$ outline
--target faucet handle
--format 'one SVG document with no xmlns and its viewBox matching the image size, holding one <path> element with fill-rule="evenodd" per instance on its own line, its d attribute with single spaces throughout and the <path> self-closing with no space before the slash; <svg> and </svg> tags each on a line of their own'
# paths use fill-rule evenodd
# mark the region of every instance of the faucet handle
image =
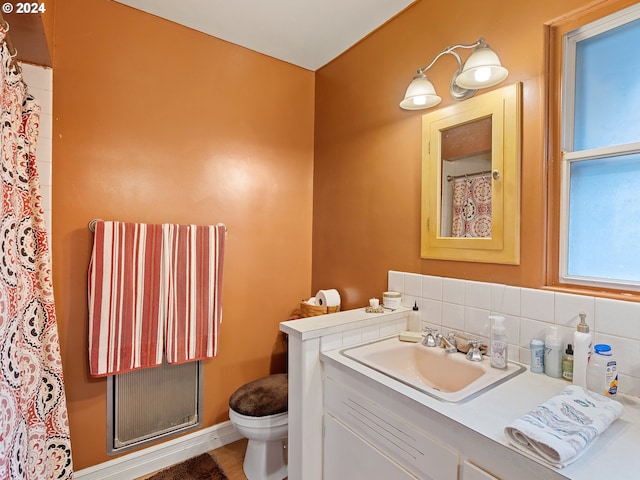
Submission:
<svg viewBox="0 0 640 480">
<path fill-rule="evenodd" d="M 426 327 L 425 327 L 423 331 L 423 333 L 425 336 L 422 342 L 422 345 L 430 347 L 435 347 L 436 343 L 435 334 L 437 334 L 437 330 L 432 328 Z"/>
<path fill-rule="evenodd" d="M 471 361 L 478 362 L 483 361 L 483 356 L 480 350 L 481 340 L 475 340 L 469 339 L 468 343 L 471 347 L 467 353 L 466 358 Z"/>
</svg>

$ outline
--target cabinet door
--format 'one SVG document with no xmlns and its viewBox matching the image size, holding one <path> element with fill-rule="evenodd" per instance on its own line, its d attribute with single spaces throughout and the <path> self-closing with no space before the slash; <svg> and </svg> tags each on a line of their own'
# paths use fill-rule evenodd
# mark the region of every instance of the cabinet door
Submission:
<svg viewBox="0 0 640 480">
<path fill-rule="evenodd" d="M 374 448 L 380 454 L 392 459 L 406 470 L 421 479 L 448 480 L 458 480 L 459 456 L 457 451 L 409 423 L 395 413 L 366 398 L 349 388 L 328 378 L 325 382 L 325 415 L 331 415 Z M 397 413 L 403 408 L 398 406 Z"/>
<path fill-rule="evenodd" d="M 325 415 L 324 420 L 325 424 L 324 441 L 323 479 L 328 480 L 344 479 L 355 480 L 370 480 L 374 479 L 397 480 L 419 480 L 397 464 L 377 450 L 330 415 Z"/>
<path fill-rule="evenodd" d="M 501 480 L 496 477 L 467 461 L 464 461 L 461 468 L 460 480 Z"/>
</svg>

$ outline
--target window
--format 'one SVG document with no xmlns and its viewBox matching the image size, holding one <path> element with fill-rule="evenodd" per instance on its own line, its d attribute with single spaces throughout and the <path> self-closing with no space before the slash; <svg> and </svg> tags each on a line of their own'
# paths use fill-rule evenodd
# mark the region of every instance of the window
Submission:
<svg viewBox="0 0 640 480">
<path fill-rule="evenodd" d="M 561 103 L 557 117 L 560 127 L 556 149 L 560 151 L 555 172 L 556 197 L 552 197 L 551 209 L 559 209 L 550 216 L 558 221 L 554 230 L 557 237 L 556 259 L 558 263 L 556 276 L 558 283 L 626 290 L 640 290 L 640 48 L 640 5 L 635 5 L 566 31 L 559 30 L 555 34 L 556 51 L 561 51 L 562 60 L 555 62 L 560 73 Z"/>
</svg>

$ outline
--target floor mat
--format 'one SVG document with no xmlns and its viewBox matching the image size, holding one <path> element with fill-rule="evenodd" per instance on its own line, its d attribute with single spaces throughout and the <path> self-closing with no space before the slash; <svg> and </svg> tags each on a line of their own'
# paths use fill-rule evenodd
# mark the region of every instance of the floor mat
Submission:
<svg viewBox="0 0 640 480">
<path fill-rule="evenodd" d="M 163 470 L 148 478 L 148 480 L 228 480 L 227 477 L 210 454 L 205 453 Z"/>
</svg>

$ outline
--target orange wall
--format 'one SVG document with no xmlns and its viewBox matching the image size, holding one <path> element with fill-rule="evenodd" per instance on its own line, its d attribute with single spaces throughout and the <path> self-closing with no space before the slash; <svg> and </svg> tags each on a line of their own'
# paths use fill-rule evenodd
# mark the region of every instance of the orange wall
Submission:
<svg viewBox="0 0 640 480">
<path fill-rule="evenodd" d="M 545 111 L 545 23 L 593 2 L 582 0 L 519 2 L 459 0 L 453 9 L 445 2 L 420 1 L 336 60 L 316 72 L 316 112 L 314 186 L 313 272 L 312 289 L 339 286 L 345 309 L 365 305 L 368 298 L 379 295 L 386 289 L 388 269 L 530 287 L 544 285 L 545 217 L 544 115 Z M 409 112 L 399 109 L 398 104 L 417 68 L 425 66 L 439 52 L 449 45 L 474 42 L 482 36 L 497 53 L 511 74 L 503 85 L 523 81 L 521 248 L 520 266 L 503 266 L 478 263 L 426 260 L 420 258 L 421 117 L 426 111 Z M 450 105 L 449 82 L 457 66 L 455 59 L 447 54 L 427 74 L 443 100 L 440 106 Z"/>
<path fill-rule="evenodd" d="M 91 218 L 154 223 L 226 224 L 228 229 L 224 284 L 224 312 L 218 358 L 205 362 L 205 394 L 204 427 L 228 420 L 227 400 L 234 389 L 247 381 L 284 368 L 284 351 L 277 326 L 311 291 L 311 247 L 314 104 L 314 73 L 255 53 L 108 0 L 66 0 L 55 3 L 53 190 L 53 249 L 54 281 L 75 468 L 80 469 L 109 460 L 105 448 L 106 428 L 105 379 L 91 379 L 88 372 L 86 278 L 93 234 L 86 228 Z"/>
</svg>

